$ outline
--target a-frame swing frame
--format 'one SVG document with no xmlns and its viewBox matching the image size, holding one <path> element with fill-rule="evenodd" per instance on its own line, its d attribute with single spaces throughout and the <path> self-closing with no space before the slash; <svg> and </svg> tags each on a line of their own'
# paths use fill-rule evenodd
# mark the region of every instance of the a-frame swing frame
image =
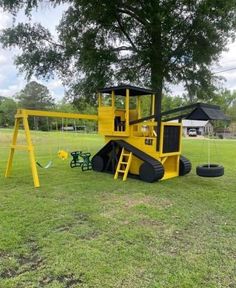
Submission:
<svg viewBox="0 0 236 288">
<path fill-rule="evenodd" d="M 40 187 L 40 183 L 38 173 L 36 161 L 35 156 L 34 146 L 32 142 L 28 120 L 28 116 L 46 117 L 59 118 L 77 119 L 98 120 L 98 116 L 96 115 L 81 114 L 69 113 L 60 112 L 46 111 L 34 110 L 22 109 L 18 109 L 15 117 L 15 121 L 13 133 L 12 142 L 10 146 L 10 151 L 8 159 L 5 174 L 5 178 L 10 177 L 12 169 L 14 155 L 16 150 L 23 150 L 28 151 L 34 186 L 36 188 Z M 21 123 L 23 124 L 23 128 L 25 133 L 26 141 L 26 145 L 21 145 L 17 144 L 17 140 L 19 129 Z"/>
<path fill-rule="evenodd" d="M 34 185 L 35 188 L 41 187 L 40 186 L 38 174 L 35 157 L 34 148 L 31 137 L 29 125 L 28 120 L 28 115 L 25 110 L 18 110 L 16 115 L 15 116 L 15 122 L 13 134 L 12 143 L 10 147 L 10 152 L 7 164 L 6 172 L 5 173 L 5 177 L 9 177 L 11 174 L 15 150 L 24 150 L 28 151 L 30 160 L 30 163 Z M 26 144 L 28 145 L 19 145 L 17 144 L 17 140 L 19 129 L 20 123 L 22 122 L 25 133 L 26 139 Z"/>
</svg>

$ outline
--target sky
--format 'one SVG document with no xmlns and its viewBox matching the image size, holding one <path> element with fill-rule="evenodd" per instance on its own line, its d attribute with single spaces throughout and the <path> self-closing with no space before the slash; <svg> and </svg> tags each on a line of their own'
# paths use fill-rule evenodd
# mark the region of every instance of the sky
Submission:
<svg viewBox="0 0 236 288">
<path fill-rule="evenodd" d="M 24 75 L 21 75 L 14 64 L 14 60 L 17 54 L 17 49 L 9 50 L 11 49 L 3 49 L 0 45 L 0 96 L 12 97 L 16 93 L 23 89 L 28 82 L 24 79 Z M 35 11 L 32 16 L 32 21 L 42 23 L 44 27 L 48 28 L 52 34 L 56 35 L 56 27 L 59 23 L 59 21 L 65 8 L 64 6 L 57 7 L 56 9 L 51 8 L 48 6 L 41 6 L 37 12 Z M 34 80 L 48 87 L 52 95 L 57 102 L 63 98 L 65 90 L 60 80 L 56 77 L 48 81 L 44 81 L 40 79 L 34 77 L 30 80 Z M 4 12 L 0 8 L 0 30 L 12 26 L 13 20 L 12 16 L 8 13 Z M 29 21 L 21 12 L 17 18 L 17 22 Z"/>
<path fill-rule="evenodd" d="M 2 49 L 0 45 L 0 96 L 12 97 L 16 93 L 23 89 L 27 82 L 24 78 L 24 75 L 20 75 L 14 63 L 14 60 L 17 54 L 17 49 L 11 50 Z M 56 8 L 52 8 L 43 4 L 39 9 L 32 14 L 32 22 L 40 22 L 42 25 L 50 30 L 52 34 L 56 35 L 56 25 L 58 24 L 64 10 L 65 10 L 65 6 L 61 6 Z M 212 67 L 212 72 L 217 72 L 234 68 L 236 68 L 236 43 L 230 43 L 227 47 L 228 51 L 222 53 L 219 64 Z M 63 98 L 65 90 L 60 80 L 57 77 L 46 82 L 35 78 L 30 79 L 35 80 L 43 85 L 47 86 L 55 100 L 59 101 Z M 216 74 L 219 76 L 223 76 L 225 79 L 222 86 L 230 90 L 236 90 L 236 69 L 223 72 Z M 0 30 L 11 26 L 13 22 L 12 16 L 0 9 Z M 184 91 L 182 85 L 170 86 L 171 91 L 173 95 L 181 95 Z M 18 22 L 28 21 L 24 14 L 20 13 L 17 18 Z"/>
</svg>

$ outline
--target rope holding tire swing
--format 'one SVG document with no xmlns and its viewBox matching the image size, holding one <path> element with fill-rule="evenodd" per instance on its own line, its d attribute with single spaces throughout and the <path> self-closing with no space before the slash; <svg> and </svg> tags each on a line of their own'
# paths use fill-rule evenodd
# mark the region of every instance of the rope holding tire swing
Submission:
<svg viewBox="0 0 236 288">
<path fill-rule="evenodd" d="M 201 177 L 219 177 L 224 175 L 224 168 L 223 166 L 218 164 L 214 164 L 210 163 L 210 138 L 208 138 L 208 162 L 207 164 L 203 164 L 196 167 L 196 174 Z"/>
</svg>

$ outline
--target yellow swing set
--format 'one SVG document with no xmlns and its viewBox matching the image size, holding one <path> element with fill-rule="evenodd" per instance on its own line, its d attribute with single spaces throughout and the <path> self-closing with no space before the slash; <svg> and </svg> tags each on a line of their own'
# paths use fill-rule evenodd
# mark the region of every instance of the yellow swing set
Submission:
<svg viewBox="0 0 236 288">
<path fill-rule="evenodd" d="M 33 179 L 34 186 L 35 188 L 40 187 L 39 177 L 38 175 L 37 166 L 39 166 L 35 158 L 35 151 L 31 136 L 28 120 L 28 117 L 32 116 L 41 117 L 46 117 L 72 119 L 86 119 L 98 121 L 98 115 L 92 115 L 71 113 L 67 113 L 50 111 L 44 111 L 24 109 L 18 109 L 15 117 L 15 121 L 13 134 L 12 141 L 5 174 L 5 177 L 10 177 L 12 169 L 13 163 L 14 154 L 16 150 L 23 150 L 28 151 L 29 155 L 30 163 Z M 26 140 L 26 145 L 17 144 L 18 133 L 19 131 L 19 127 L 22 122 Z M 64 150 L 58 150 L 58 157 L 63 160 L 68 159 L 68 152 Z"/>
</svg>

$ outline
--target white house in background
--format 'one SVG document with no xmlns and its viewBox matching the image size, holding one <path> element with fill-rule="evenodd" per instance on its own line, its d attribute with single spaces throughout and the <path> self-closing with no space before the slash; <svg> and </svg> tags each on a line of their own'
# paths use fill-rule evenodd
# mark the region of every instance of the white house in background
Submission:
<svg viewBox="0 0 236 288">
<path fill-rule="evenodd" d="M 209 133 L 212 134 L 213 132 L 213 125 L 209 122 L 211 121 L 207 121 L 193 120 L 183 119 L 182 121 L 183 133 L 186 137 L 188 135 L 188 131 L 193 128 L 196 129 L 198 135 L 208 135 Z"/>
</svg>

